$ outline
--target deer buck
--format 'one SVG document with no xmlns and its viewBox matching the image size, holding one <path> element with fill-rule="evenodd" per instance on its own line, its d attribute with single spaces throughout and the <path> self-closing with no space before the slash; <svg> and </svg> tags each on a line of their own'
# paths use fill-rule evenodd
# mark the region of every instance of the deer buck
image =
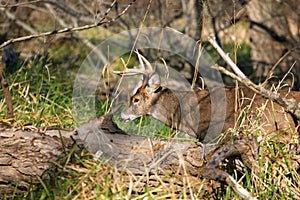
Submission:
<svg viewBox="0 0 300 200">
<path fill-rule="evenodd" d="M 114 74 L 125 75 L 133 75 L 142 74 L 142 79 L 136 86 L 130 99 L 129 105 L 120 113 L 120 121 L 130 121 L 145 115 L 149 115 L 158 120 L 175 129 L 186 133 L 197 138 L 200 141 L 210 142 L 222 133 L 230 128 L 248 126 L 255 120 L 259 128 L 267 133 L 282 134 L 289 136 L 295 129 L 296 121 L 291 114 L 285 112 L 284 108 L 278 104 L 269 100 L 247 88 L 236 87 L 216 88 L 210 91 L 205 89 L 201 90 L 183 92 L 173 91 L 167 87 L 161 85 L 160 78 L 157 72 L 152 69 L 151 65 L 144 57 L 137 53 L 141 68 L 137 69 L 128 69 L 124 71 L 115 71 Z M 300 102 L 300 92 L 292 92 L 280 91 L 280 94 L 288 98 L 293 98 Z M 218 108 L 225 107 L 225 113 L 212 113 L 212 107 Z M 216 98 L 224 101 L 218 101 L 213 104 L 211 100 L 212 94 Z M 212 134 L 207 135 L 209 128 Z M 221 129 L 215 128 L 222 125 Z M 218 111 L 218 109 L 214 109 L 214 112 Z M 287 136 L 286 140 L 291 139 Z"/>
</svg>

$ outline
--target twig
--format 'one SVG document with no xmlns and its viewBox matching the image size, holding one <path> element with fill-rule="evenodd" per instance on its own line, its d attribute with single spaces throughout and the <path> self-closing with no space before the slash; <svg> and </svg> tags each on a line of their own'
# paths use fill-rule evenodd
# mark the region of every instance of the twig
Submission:
<svg viewBox="0 0 300 200">
<path fill-rule="evenodd" d="M 5 102 L 7 106 L 7 117 L 11 119 L 15 118 L 14 117 L 12 101 L 12 98 L 9 90 L 9 86 L 7 81 L 5 77 L 3 65 L 2 58 L 2 56 L 0 56 L 0 77 L 2 81 L 1 81 L 3 89 L 3 91 L 5 98 Z"/>
<path fill-rule="evenodd" d="M 227 178 L 226 179 L 226 183 L 234 188 L 232 189 L 239 194 L 239 196 L 245 199 L 252 200 L 257 200 L 257 198 L 255 197 L 240 185 L 233 177 L 228 174 Z"/>
<path fill-rule="evenodd" d="M 212 46 L 216 49 L 219 54 L 235 73 L 230 72 L 224 68 L 217 65 L 214 66 L 214 68 L 225 74 L 242 83 L 246 86 L 253 90 L 253 91 L 262 95 L 267 98 L 271 99 L 271 100 L 276 102 L 285 108 L 286 108 L 287 112 L 291 113 L 293 115 L 298 119 L 300 119 L 300 102 L 296 102 L 296 100 L 294 99 L 290 99 L 282 98 L 279 94 L 266 89 L 254 83 L 249 79 L 243 73 L 238 67 L 231 59 L 222 49 L 217 43 L 214 37 L 209 35 L 208 40 Z"/>
<path fill-rule="evenodd" d="M 37 1 L 24 2 L 20 3 L 12 4 L 7 3 L 6 5 L 0 5 L 0 8 L 4 8 L 4 9 L 22 6 L 29 6 L 33 4 L 41 3 L 50 4 L 55 6 L 66 13 L 74 17 L 78 18 L 82 21 L 86 22 L 90 22 L 93 21 L 93 18 L 86 14 L 78 12 L 67 5 L 63 3 L 56 0 L 35 0 Z"/>
<path fill-rule="evenodd" d="M 40 2 L 42 0 L 33 0 L 35 1 L 25 2 L 17 3 L 13 4 L 9 4 L 9 2 L 5 2 L 7 3 L 4 5 L 0 5 L 0 8 L 10 8 L 15 7 L 22 6 L 26 5 Z"/>
<path fill-rule="evenodd" d="M 9 40 L 5 42 L 0 45 L 0 49 L 1 49 L 11 44 L 18 42 L 30 40 L 36 38 L 42 37 L 59 34 L 77 31 L 80 31 L 90 29 L 96 27 L 101 26 L 105 24 L 111 23 L 115 21 L 125 14 L 127 11 L 136 0 L 132 0 L 124 9 L 121 13 L 114 18 L 113 19 L 104 21 L 106 18 L 107 14 L 98 21 L 97 23 L 93 24 L 86 25 L 78 27 L 65 28 L 63 29 L 50 31 L 38 34 L 34 34 L 17 38 L 14 38 Z"/>
<path fill-rule="evenodd" d="M 65 4 L 56 0 L 41 0 L 41 2 L 53 5 L 65 12 L 74 17 L 78 18 L 80 20 L 85 22 L 89 22 L 93 21 L 93 18 L 89 17 L 90 16 L 83 13 L 78 12 L 75 10 L 71 8 Z M 110 7 L 114 5 L 112 3 Z"/>
<path fill-rule="evenodd" d="M 248 80 L 247 79 L 247 78 L 243 73 L 231 59 L 228 55 L 229 54 L 226 54 L 218 44 L 215 38 L 216 37 L 210 36 L 209 36 L 208 40 L 212 46 L 216 49 L 219 54 L 232 69 L 237 75 L 243 79 L 245 79 L 250 81 L 251 82 L 248 78 Z"/>
</svg>

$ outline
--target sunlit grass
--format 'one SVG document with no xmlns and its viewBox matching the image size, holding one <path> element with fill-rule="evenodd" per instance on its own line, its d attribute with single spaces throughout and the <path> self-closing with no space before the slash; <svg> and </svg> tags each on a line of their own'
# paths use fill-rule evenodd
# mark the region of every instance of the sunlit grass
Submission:
<svg viewBox="0 0 300 200">
<path fill-rule="evenodd" d="M 14 109 L 14 113 L 17 126 L 29 124 L 38 127 L 51 126 L 67 128 L 73 127 L 73 122 L 71 110 L 72 103 L 71 99 L 72 91 L 72 77 L 63 71 L 63 69 L 59 69 L 59 66 L 52 66 L 50 60 L 46 57 L 34 57 L 22 63 L 18 70 L 8 76 Z M 0 114 L 0 119 L 4 120 L 6 116 L 6 107 L 2 92 L 1 91 Z"/>
</svg>

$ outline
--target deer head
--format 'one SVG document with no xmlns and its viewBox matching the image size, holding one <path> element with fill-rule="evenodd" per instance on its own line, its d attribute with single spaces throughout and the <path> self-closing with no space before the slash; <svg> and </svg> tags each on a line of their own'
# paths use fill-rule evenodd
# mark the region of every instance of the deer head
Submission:
<svg viewBox="0 0 300 200">
<path fill-rule="evenodd" d="M 153 100 L 161 88 L 160 83 L 160 79 L 157 73 L 155 72 L 149 75 L 143 75 L 142 79 L 139 83 L 134 90 L 133 94 L 130 99 L 130 101 L 128 107 L 124 109 L 119 118 L 125 121 L 130 121 L 135 119 L 141 116 L 149 114 L 151 115 L 151 109 L 153 102 Z"/>
<path fill-rule="evenodd" d="M 130 121 L 135 119 L 144 115 L 150 115 L 155 118 L 174 128 L 178 128 L 179 123 L 180 119 L 180 111 L 169 110 L 175 107 L 177 110 L 179 102 L 176 101 L 177 99 L 171 90 L 161 85 L 160 77 L 157 72 L 153 70 L 150 62 L 136 51 L 140 64 L 140 69 L 127 69 L 124 71 L 114 71 L 115 74 L 123 75 L 128 76 L 133 75 L 142 74 L 142 78 L 136 86 L 130 99 L 129 105 L 122 111 L 120 116 L 120 120 L 125 121 Z"/>
</svg>

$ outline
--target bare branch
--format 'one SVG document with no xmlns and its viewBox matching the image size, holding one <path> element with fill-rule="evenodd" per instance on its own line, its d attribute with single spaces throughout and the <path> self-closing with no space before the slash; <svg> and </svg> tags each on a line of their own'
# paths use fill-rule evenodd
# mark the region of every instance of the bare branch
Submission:
<svg viewBox="0 0 300 200">
<path fill-rule="evenodd" d="M 5 13 L 8 18 L 15 21 L 16 24 L 20 26 L 24 29 L 32 34 L 37 35 L 38 33 L 37 31 L 33 29 L 33 28 L 22 21 L 16 18 L 16 16 L 10 12 L 8 11 L 10 10 L 5 9 Z"/>
<path fill-rule="evenodd" d="M 243 73 L 231 59 L 228 55 L 229 54 L 226 54 L 218 44 L 214 36 L 209 36 L 208 40 L 212 46 L 216 49 L 219 54 L 232 69 L 237 75 L 243 79 L 247 79 L 247 78 Z"/>
<path fill-rule="evenodd" d="M 0 5 L 0 8 L 9 8 L 21 6 L 32 4 L 40 2 L 42 0 L 33 0 L 35 1 L 24 2 L 13 4 L 9 4 L 9 2 L 8 2 L 4 5 Z"/>
<path fill-rule="evenodd" d="M 42 37 L 59 34 L 77 31 L 80 31 L 89 29 L 93 28 L 114 22 L 115 21 L 125 14 L 127 11 L 136 0 L 132 0 L 124 9 L 121 13 L 114 18 L 110 20 L 105 20 L 108 13 L 106 12 L 105 16 L 100 19 L 97 23 L 91 24 L 86 25 L 78 27 L 65 28 L 63 29 L 50 31 L 38 34 L 34 34 L 17 38 L 14 38 L 9 40 L 5 42 L 0 45 L 0 49 L 1 49 L 11 44 L 18 42 L 20 42 Z M 0 10 L 3 10 L 3 8 L 0 8 Z M 111 10 L 110 8 L 109 11 Z"/>
<path fill-rule="evenodd" d="M 49 4 L 53 5 L 66 13 L 74 17 L 78 18 L 83 21 L 86 22 L 92 22 L 93 20 L 93 18 L 86 14 L 78 12 L 75 10 L 71 8 L 67 5 L 61 2 L 54 0 L 35 0 L 37 1 L 24 2 L 20 3 L 12 4 L 7 3 L 6 5 L 0 5 L 0 8 L 9 8 L 21 6 L 25 6 L 38 3 L 42 3 Z"/>
<path fill-rule="evenodd" d="M 2 81 L 1 81 L 3 89 L 3 91 L 5 98 L 5 102 L 7 106 L 7 117 L 11 119 L 13 119 L 14 118 L 13 107 L 11 94 L 10 94 L 8 82 L 5 77 L 3 64 L 5 63 L 3 62 L 2 61 L 3 56 L 0 56 L 0 77 Z"/>
<path fill-rule="evenodd" d="M 61 2 L 54 0 L 41 0 L 41 2 L 47 3 L 53 5 L 62 10 L 70 15 L 79 19 L 82 21 L 86 22 L 90 22 L 94 21 L 94 19 L 85 14 L 81 13 L 78 12 L 71 8 L 65 4 L 64 4 Z"/>
<path fill-rule="evenodd" d="M 219 54 L 235 73 L 230 72 L 224 68 L 217 65 L 214 66 L 214 68 L 225 74 L 242 83 L 246 86 L 253 90 L 253 91 L 262 95 L 267 98 L 271 99 L 271 100 L 276 102 L 285 108 L 286 108 L 287 112 L 291 113 L 292 114 L 298 119 L 300 119 L 300 102 L 296 102 L 296 100 L 294 99 L 290 99 L 282 98 L 279 94 L 266 89 L 254 83 L 249 79 L 243 73 L 238 67 L 231 59 L 222 49 L 218 44 L 213 36 L 209 36 L 208 40 L 212 46 L 216 49 Z"/>
</svg>

